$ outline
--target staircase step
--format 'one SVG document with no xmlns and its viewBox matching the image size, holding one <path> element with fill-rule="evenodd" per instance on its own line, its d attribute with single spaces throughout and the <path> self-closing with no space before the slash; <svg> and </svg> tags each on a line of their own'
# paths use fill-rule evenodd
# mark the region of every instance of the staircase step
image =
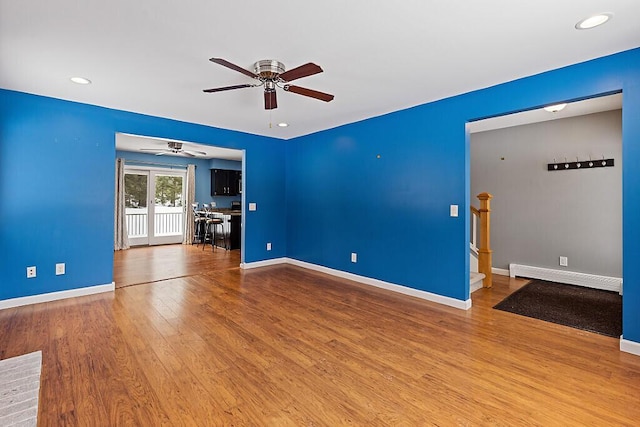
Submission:
<svg viewBox="0 0 640 427">
<path fill-rule="evenodd" d="M 485 277 L 485 274 L 476 272 L 470 272 L 470 293 L 471 293 L 481 288 L 482 288 L 482 281 Z"/>
</svg>

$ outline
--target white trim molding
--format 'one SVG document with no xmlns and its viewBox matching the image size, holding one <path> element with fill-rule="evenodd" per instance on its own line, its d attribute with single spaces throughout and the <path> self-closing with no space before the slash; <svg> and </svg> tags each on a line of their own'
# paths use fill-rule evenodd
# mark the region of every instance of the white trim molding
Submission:
<svg viewBox="0 0 640 427">
<path fill-rule="evenodd" d="M 611 291 L 621 292 L 622 288 L 622 278 L 595 275 L 569 271 L 559 270 L 515 264 L 509 264 L 510 277 L 514 277 L 519 276 L 536 279 L 545 280 L 574 285 Z"/>
<path fill-rule="evenodd" d="M 266 260 L 247 263 L 241 263 L 240 266 L 241 269 L 250 269 L 274 265 L 283 264 L 287 263 L 288 258 L 275 258 Z"/>
<path fill-rule="evenodd" d="M 621 335 L 620 340 L 620 351 L 621 351 L 640 356 L 640 343 L 634 341 L 626 340 Z"/>
<path fill-rule="evenodd" d="M 0 300 L 0 310 L 10 308 L 27 305 L 47 302 L 89 295 L 106 292 L 113 292 L 115 289 L 115 281 L 110 284 L 98 285 L 61 291 L 9 299 L 4 300 Z"/>
<path fill-rule="evenodd" d="M 320 272 L 337 277 L 355 281 L 364 284 L 393 291 L 425 300 L 464 310 L 471 309 L 471 299 L 461 300 L 432 293 L 367 277 L 310 263 L 289 258 L 277 258 L 275 259 L 242 264 L 240 268 L 247 269 L 279 264 L 289 264 Z"/>
<path fill-rule="evenodd" d="M 508 269 L 503 269 L 492 267 L 492 273 L 497 275 L 506 276 L 510 276 L 510 270 Z"/>
</svg>

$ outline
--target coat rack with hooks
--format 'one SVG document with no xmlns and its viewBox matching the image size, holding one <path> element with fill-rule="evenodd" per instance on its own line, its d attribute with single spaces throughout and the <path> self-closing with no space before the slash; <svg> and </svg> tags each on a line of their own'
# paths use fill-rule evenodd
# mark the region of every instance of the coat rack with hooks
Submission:
<svg viewBox="0 0 640 427">
<path fill-rule="evenodd" d="M 570 170 L 573 169 L 590 169 L 602 167 L 614 167 L 614 159 L 604 159 L 604 155 L 603 158 L 595 160 L 590 159 L 581 161 L 576 158 L 576 162 L 570 162 L 565 158 L 565 162 L 556 162 L 556 159 L 554 157 L 554 163 L 548 163 L 548 171 Z"/>
</svg>

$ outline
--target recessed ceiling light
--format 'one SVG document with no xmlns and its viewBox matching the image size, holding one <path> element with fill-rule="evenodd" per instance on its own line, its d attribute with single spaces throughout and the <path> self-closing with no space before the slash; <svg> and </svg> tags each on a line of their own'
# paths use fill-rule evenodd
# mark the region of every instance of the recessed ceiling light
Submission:
<svg viewBox="0 0 640 427">
<path fill-rule="evenodd" d="M 91 84 L 91 81 L 88 79 L 81 77 L 73 77 L 69 79 L 75 83 L 84 85 Z"/>
<path fill-rule="evenodd" d="M 289 125 L 288 123 L 282 122 L 277 124 L 279 125 L 277 126 L 282 127 L 288 127 Z"/>
<path fill-rule="evenodd" d="M 566 103 L 560 103 L 562 104 L 557 104 L 544 107 L 544 110 L 548 112 L 554 112 L 552 113 L 558 112 L 564 109 L 567 105 Z"/>
<path fill-rule="evenodd" d="M 590 29 L 596 27 L 605 23 L 613 17 L 613 13 L 601 13 L 603 14 L 598 14 L 584 19 L 578 22 L 574 27 L 579 30 Z"/>
</svg>

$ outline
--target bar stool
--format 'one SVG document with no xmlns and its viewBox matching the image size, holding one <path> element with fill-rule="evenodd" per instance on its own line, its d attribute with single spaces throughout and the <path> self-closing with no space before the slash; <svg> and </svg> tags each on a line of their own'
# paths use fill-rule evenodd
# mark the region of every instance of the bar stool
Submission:
<svg viewBox="0 0 640 427">
<path fill-rule="evenodd" d="M 203 250 L 206 243 L 210 242 L 212 246 L 212 250 L 214 250 L 216 241 L 218 239 L 217 234 L 217 227 L 223 223 L 223 220 L 219 218 L 207 218 L 205 224 L 205 232 L 203 242 Z"/>
<path fill-rule="evenodd" d="M 207 228 L 206 223 L 207 218 L 209 210 L 209 204 L 203 202 L 202 209 L 198 214 L 198 222 L 197 224 L 200 230 L 199 234 L 200 238 L 198 242 L 198 246 L 201 243 L 206 244 L 205 240 Z"/>
<path fill-rule="evenodd" d="M 215 224 L 216 230 L 219 226 L 219 231 L 217 229 L 216 237 L 216 242 L 222 239 L 222 244 L 226 251 L 230 249 L 230 245 L 228 237 L 229 237 L 226 229 L 225 229 L 228 222 L 226 221 L 224 216 L 216 218 L 220 221 Z"/>
<path fill-rule="evenodd" d="M 202 242 L 204 237 L 205 225 L 206 218 L 199 213 L 198 210 L 199 203 L 192 203 L 192 208 L 194 216 L 194 234 L 192 244 L 196 243 L 198 244 Z"/>
</svg>

